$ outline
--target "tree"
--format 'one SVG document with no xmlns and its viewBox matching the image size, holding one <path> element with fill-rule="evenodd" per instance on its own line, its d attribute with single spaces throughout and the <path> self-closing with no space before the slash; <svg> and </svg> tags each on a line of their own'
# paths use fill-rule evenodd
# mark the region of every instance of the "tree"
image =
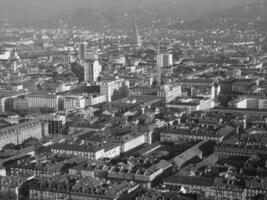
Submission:
<svg viewBox="0 0 267 200">
<path fill-rule="evenodd" d="M 78 76 L 79 82 L 83 82 L 84 80 L 84 70 L 82 66 L 80 65 L 78 64 L 80 63 L 74 62 L 76 63 L 72 63 L 71 66 L 71 70 L 75 75 L 77 78 Z"/>
</svg>

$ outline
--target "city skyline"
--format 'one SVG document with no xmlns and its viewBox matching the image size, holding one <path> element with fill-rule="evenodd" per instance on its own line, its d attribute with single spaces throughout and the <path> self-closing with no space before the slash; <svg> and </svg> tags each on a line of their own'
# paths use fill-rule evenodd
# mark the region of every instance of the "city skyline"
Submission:
<svg viewBox="0 0 267 200">
<path fill-rule="evenodd" d="M 0 0 L 0 200 L 267 200 L 267 9 L 267 0 L 115 0 Z"/>
</svg>

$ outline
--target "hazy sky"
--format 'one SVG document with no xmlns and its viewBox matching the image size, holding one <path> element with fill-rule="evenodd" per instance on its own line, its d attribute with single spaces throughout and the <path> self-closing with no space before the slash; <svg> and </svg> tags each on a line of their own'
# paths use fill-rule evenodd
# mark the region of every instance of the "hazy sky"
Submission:
<svg viewBox="0 0 267 200">
<path fill-rule="evenodd" d="M 0 17 L 5 17 L 28 18 L 45 18 L 62 14 L 70 14 L 74 12 L 77 8 L 84 7 L 92 6 L 93 7 L 98 6 L 99 8 L 104 7 L 107 9 L 111 6 L 115 7 L 120 6 L 133 7 L 138 1 L 140 5 L 148 6 L 161 7 L 161 6 L 167 9 L 168 7 L 173 8 L 177 8 L 177 11 L 182 10 L 187 10 L 190 12 L 195 9 L 198 11 L 207 11 L 214 8 L 216 9 L 219 8 L 231 7 L 240 3 L 253 2 L 257 0 L 0 0 Z"/>
</svg>

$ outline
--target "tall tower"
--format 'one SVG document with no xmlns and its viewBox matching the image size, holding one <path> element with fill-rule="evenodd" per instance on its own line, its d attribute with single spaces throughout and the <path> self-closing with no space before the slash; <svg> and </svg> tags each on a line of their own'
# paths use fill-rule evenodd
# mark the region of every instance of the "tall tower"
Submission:
<svg viewBox="0 0 267 200">
<path fill-rule="evenodd" d="M 162 68 L 167 67 L 173 65 L 173 58 L 172 54 L 167 53 L 165 54 L 158 54 L 157 57 L 157 65 L 158 65 Z"/>
<path fill-rule="evenodd" d="M 93 83 L 97 81 L 98 77 L 99 77 L 102 70 L 102 67 L 99 62 L 98 59 L 87 59 L 84 65 L 84 82 L 88 82 Z"/>
<path fill-rule="evenodd" d="M 129 42 L 134 46 L 138 48 L 141 48 L 142 46 L 142 39 L 140 35 L 138 29 L 137 24 L 136 11 L 134 14 L 133 25 L 133 27 L 129 34 Z"/>
<path fill-rule="evenodd" d="M 87 47 L 88 43 L 86 42 L 84 42 L 80 44 L 80 49 L 79 56 L 81 60 L 85 60 L 87 56 L 86 57 L 87 51 Z"/>
<path fill-rule="evenodd" d="M 161 67 L 157 62 L 157 67 L 156 65 L 157 69 L 157 85 L 160 86 L 161 86 Z M 160 41 L 158 42 L 157 57 L 160 55 Z"/>
<path fill-rule="evenodd" d="M 140 48 L 142 47 L 142 42 L 141 35 L 140 35 L 138 30 L 137 23 L 136 13 L 135 11 L 134 18 L 134 32 L 136 35 L 136 37 L 137 47 Z"/>
</svg>

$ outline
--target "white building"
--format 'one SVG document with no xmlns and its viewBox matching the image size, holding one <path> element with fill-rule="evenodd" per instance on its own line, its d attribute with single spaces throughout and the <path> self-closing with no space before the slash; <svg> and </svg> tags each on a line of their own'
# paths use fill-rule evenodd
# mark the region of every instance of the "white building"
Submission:
<svg viewBox="0 0 267 200">
<path fill-rule="evenodd" d="M 39 107 L 55 109 L 53 110 L 57 111 L 58 109 L 58 99 L 57 95 L 49 94 L 29 94 L 31 95 L 27 95 L 26 98 L 28 100 L 29 104 L 29 108 Z"/>
<path fill-rule="evenodd" d="M 115 92 L 117 92 L 118 99 L 119 98 L 127 97 L 127 91 L 124 90 L 127 90 L 129 87 L 129 82 L 124 80 L 125 79 L 119 79 L 117 80 L 112 80 L 104 81 L 100 82 L 100 93 L 106 96 L 106 101 L 111 102 L 111 101 L 116 98 L 114 96 Z M 125 86 L 125 89 L 122 89 L 123 86 Z"/>
<path fill-rule="evenodd" d="M 63 97 L 64 103 L 64 108 L 65 110 L 77 108 L 85 108 L 87 106 L 86 103 L 86 98 L 84 96 L 80 95 L 67 95 L 69 96 L 65 96 Z"/>
<path fill-rule="evenodd" d="M 206 111 L 211 109 L 215 107 L 216 107 L 216 102 L 212 99 L 202 99 L 204 100 L 200 100 L 198 107 L 197 105 L 197 110 Z"/>
<path fill-rule="evenodd" d="M 112 158 L 116 157 L 120 155 L 121 149 L 119 145 L 106 145 L 102 147 L 94 146 L 79 145 L 75 145 L 63 144 L 59 143 L 51 146 L 51 151 L 56 154 L 60 154 L 73 155 L 86 158 L 93 160 L 98 160 L 104 158 Z"/>
<path fill-rule="evenodd" d="M 157 57 L 157 66 L 162 67 L 160 68 L 167 67 L 173 65 L 173 55 L 171 54 L 158 54 Z"/>
<path fill-rule="evenodd" d="M 125 136 L 128 138 L 123 139 L 123 141 L 121 145 L 121 152 L 126 152 L 131 150 L 146 143 L 146 138 L 145 134 L 141 134 L 141 135 L 131 137 Z"/>
<path fill-rule="evenodd" d="M 89 96 L 88 100 L 87 98 L 87 102 L 86 104 L 87 106 L 91 106 L 102 103 L 106 101 L 106 96 L 104 95 L 100 95 L 102 94 L 94 96 Z"/>
<path fill-rule="evenodd" d="M 80 49 L 79 56 L 81 60 L 85 60 L 87 56 L 87 47 L 88 43 L 86 42 L 84 42 L 80 44 Z"/>
<path fill-rule="evenodd" d="M 48 136 L 48 123 L 39 121 L 37 120 L 32 120 L 15 125 L 0 129 L 0 149 L 1 149 L 6 145 L 11 143 L 17 145 L 23 143 L 26 139 L 33 138 L 41 139 L 47 136 Z"/>
<path fill-rule="evenodd" d="M 258 109 L 262 110 L 263 109 L 267 109 L 267 99 L 264 99 L 256 97 L 252 97 L 248 98 L 243 98 L 238 101 L 236 106 L 238 107 L 236 108 L 245 109 Z"/>
<path fill-rule="evenodd" d="M 102 66 L 100 64 L 98 60 L 93 60 L 95 61 L 91 60 L 87 60 L 84 65 L 84 81 L 87 82 L 93 83 L 97 81 L 98 77 L 99 77 L 102 70 Z"/>
<path fill-rule="evenodd" d="M 164 97 L 166 103 L 168 103 L 174 100 L 178 97 L 181 97 L 182 95 L 182 86 L 180 85 L 163 85 L 157 93 L 157 96 Z"/>
</svg>

